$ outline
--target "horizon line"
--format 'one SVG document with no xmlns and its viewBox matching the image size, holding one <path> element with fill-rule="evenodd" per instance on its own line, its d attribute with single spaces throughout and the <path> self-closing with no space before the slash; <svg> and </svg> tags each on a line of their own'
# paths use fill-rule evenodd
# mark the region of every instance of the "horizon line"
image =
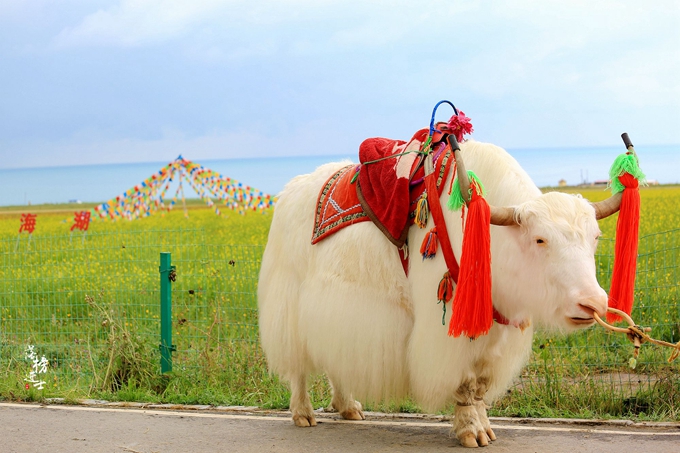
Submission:
<svg viewBox="0 0 680 453">
<path fill-rule="evenodd" d="M 33 170 L 63 168 L 74 167 L 91 167 L 102 166 L 125 165 L 160 164 L 164 166 L 182 156 L 186 153 L 182 153 L 176 158 L 167 161 L 155 160 L 143 161 L 111 162 L 80 164 L 34 166 L 0 167 L 0 171 L 23 170 Z M 285 155 L 271 156 L 245 157 L 199 158 L 196 160 L 183 157 L 191 162 L 227 161 L 231 160 L 236 161 L 271 159 L 306 158 L 339 157 L 348 158 L 348 154 L 305 154 L 303 155 Z M 570 150 L 593 149 L 605 149 L 620 148 L 625 149 L 622 143 L 621 145 L 572 146 L 518 147 L 503 148 L 512 155 L 512 151 L 549 151 Z M 635 148 L 655 147 L 653 148 L 666 147 L 680 147 L 680 143 L 675 144 L 670 144 L 640 145 Z M 358 155 L 358 147 L 355 153 L 356 158 Z"/>
</svg>

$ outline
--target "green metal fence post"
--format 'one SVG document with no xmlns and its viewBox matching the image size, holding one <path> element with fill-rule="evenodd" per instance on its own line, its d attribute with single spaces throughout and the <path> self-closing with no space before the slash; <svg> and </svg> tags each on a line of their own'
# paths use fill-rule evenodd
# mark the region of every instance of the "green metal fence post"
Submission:
<svg viewBox="0 0 680 453">
<path fill-rule="evenodd" d="M 167 252 L 160 252 L 160 299 L 161 305 L 160 309 L 161 325 L 161 342 L 159 347 L 161 355 L 161 373 L 172 372 L 172 352 L 176 349 L 172 342 L 172 308 L 171 304 L 172 290 L 171 284 L 176 278 L 175 266 L 171 266 L 171 253 Z"/>
</svg>

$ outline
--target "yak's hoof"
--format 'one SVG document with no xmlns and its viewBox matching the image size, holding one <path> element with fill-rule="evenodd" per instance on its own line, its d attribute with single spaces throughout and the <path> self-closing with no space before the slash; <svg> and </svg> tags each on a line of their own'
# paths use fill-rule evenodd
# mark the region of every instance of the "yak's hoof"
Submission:
<svg viewBox="0 0 680 453">
<path fill-rule="evenodd" d="M 487 434 L 483 431 L 479 431 L 477 435 L 477 441 L 478 445 L 482 447 L 490 445 L 489 444 L 489 437 L 487 437 Z"/>
<path fill-rule="evenodd" d="M 365 416 L 361 410 L 350 410 L 343 412 L 340 414 L 344 419 L 349 420 L 365 420 Z"/>
<path fill-rule="evenodd" d="M 479 446 L 475 437 L 473 433 L 469 432 L 464 433 L 459 439 L 460 442 L 463 447 L 471 448 L 475 448 Z"/>
<path fill-rule="evenodd" d="M 301 427 L 312 427 L 317 425 L 315 418 L 313 415 L 307 416 L 309 417 L 302 415 L 298 414 L 294 414 L 296 415 L 293 415 L 293 420 L 296 426 Z"/>
<path fill-rule="evenodd" d="M 472 432 L 466 432 L 460 436 L 459 441 L 462 446 L 469 448 L 484 447 L 489 445 L 490 437 L 483 431 L 478 431 L 477 436 Z"/>
<path fill-rule="evenodd" d="M 355 401 L 355 405 L 344 411 L 339 414 L 346 420 L 366 420 L 363 411 L 363 407 L 359 401 Z"/>
<path fill-rule="evenodd" d="M 490 442 L 491 441 L 496 441 L 496 436 L 491 428 L 487 413 L 487 407 L 485 403 L 482 399 L 476 399 L 474 404 L 477 411 L 479 420 L 481 424 L 481 428 L 486 434 Z"/>
<path fill-rule="evenodd" d="M 366 420 L 363 409 L 364 408 L 359 401 L 354 401 L 354 407 L 350 407 L 350 408 L 344 411 L 340 412 L 340 415 L 346 420 Z"/>
</svg>

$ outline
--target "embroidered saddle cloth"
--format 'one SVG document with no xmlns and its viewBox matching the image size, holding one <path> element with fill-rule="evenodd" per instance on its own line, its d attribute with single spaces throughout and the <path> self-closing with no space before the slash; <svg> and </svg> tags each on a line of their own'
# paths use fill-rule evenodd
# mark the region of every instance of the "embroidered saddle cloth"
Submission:
<svg viewBox="0 0 680 453">
<path fill-rule="evenodd" d="M 403 246 L 407 236 L 409 226 L 413 223 L 417 202 L 425 190 L 424 179 L 424 170 L 421 164 L 422 155 L 417 152 L 427 137 L 428 129 L 422 129 L 416 133 L 409 142 L 384 138 L 369 138 L 360 144 L 359 153 L 360 165 L 349 165 L 339 170 L 326 181 L 319 194 L 316 208 L 312 238 L 312 245 L 345 227 L 360 222 L 370 220 L 398 247 Z M 443 192 L 443 185 L 452 162 L 452 154 L 448 146 L 442 144 L 434 150 L 433 157 L 439 195 Z"/>
</svg>

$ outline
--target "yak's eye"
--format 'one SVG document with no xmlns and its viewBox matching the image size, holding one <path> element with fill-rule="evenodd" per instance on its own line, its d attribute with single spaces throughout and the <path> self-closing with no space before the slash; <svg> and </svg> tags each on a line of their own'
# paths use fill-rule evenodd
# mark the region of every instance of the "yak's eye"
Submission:
<svg viewBox="0 0 680 453">
<path fill-rule="evenodd" d="M 541 238 L 537 238 L 539 239 L 536 239 L 536 243 L 539 244 L 545 244 L 545 240 Z"/>
</svg>

